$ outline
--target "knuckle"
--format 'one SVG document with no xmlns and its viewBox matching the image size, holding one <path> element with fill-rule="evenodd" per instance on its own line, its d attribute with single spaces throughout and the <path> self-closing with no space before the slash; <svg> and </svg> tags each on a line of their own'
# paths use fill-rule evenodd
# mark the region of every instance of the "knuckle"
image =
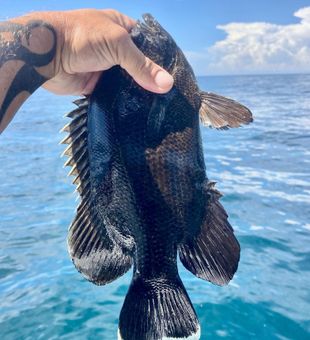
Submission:
<svg viewBox="0 0 310 340">
<path fill-rule="evenodd" d="M 107 9 L 103 11 L 108 17 L 114 21 L 117 21 L 117 18 L 121 16 L 120 12 L 116 11 L 118 10 L 112 9 Z"/>
<path fill-rule="evenodd" d="M 118 44 L 128 44 L 129 38 L 130 38 L 127 31 L 123 29 L 119 29 L 117 33 L 116 34 L 115 39 Z"/>
<path fill-rule="evenodd" d="M 137 63 L 137 71 L 141 74 L 145 72 L 148 68 L 148 62 L 146 58 L 141 58 L 140 62 Z"/>
<path fill-rule="evenodd" d="M 142 77 L 146 73 L 148 66 L 147 68 L 147 63 L 145 59 L 146 58 L 137 58 L 131 61 L 132 65 L 132 70 L 133 76 L 137 76 Z"/>
<path fill-rule="evenodd" d="M 119 30 L 113 37 L 113 44 L 115 47 L 115 62 L 118 64 L 122 64 L 124 58 L 126 58 L 126 57 L 130 42 L 129 40 L 130 38 L 128 34 L 125 30 Z"/>
</svg>

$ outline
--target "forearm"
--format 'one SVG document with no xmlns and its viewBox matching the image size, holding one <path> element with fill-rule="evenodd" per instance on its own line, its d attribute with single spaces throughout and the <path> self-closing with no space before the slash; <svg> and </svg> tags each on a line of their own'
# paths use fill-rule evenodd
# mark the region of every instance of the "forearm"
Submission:
<svg viewBox="0 0 310 340">
<path fill-rule="evenodd" d="M 35 14 L 36 13 L 1 23 L 0 24 L 0 133 L 4 130 L 24 101 L 39 87 L 47 80 L 54 76 L 57 67 L 56 62 L 56 56 L 58 48 L 59 40 L 57 32 L 51 22 L 49 14 L 45 13 Z"/>
</svg>

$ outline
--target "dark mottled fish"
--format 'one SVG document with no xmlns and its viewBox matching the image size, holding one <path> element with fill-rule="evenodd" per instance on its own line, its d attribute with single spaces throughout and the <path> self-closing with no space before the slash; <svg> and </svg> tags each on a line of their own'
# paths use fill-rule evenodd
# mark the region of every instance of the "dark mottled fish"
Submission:
<svg viewBox="0 0 310 340">
<path fill-rule="evenodd" d="M 86 278 L 96 284 L 103 285 L 116 279 L 125 273 L 133 266 L 133 278 L 120 315 L 119 336 L 123 340 L 198 339 L 200 330 L 196 314 L 178 274 L 177 263 L 177 252 L 185 267 L 198 277 L 218 285 L 225 285 L 231 280 L 238 266 L 240 248 L 227 218 L 227 214 L 219 201 L 221 195 L 206 175 L 199 126 L 199 117 L 204 125 L 220 129 L 233 128 L 252 121 L 252 115 L 248 109 L 234 101 L 215 94 L 200 91 L 190 66 L 170 35 L 149 15 L 144 15 L 144 23 L 139 22 L 131 33 L 133 41 L 144 53 L 171 73 L 175 81 L 174 87 L 168 94 L 159 95 L 143 90 L 119 67 L 115 67 L 104 73 L 91 96 L 76 102 L 79 107 L 68 115 L 72 120 L 63 130 L 70 132 L 63 142 L 69 144 L 64 154 L 70 157 L 65 164 L 72 166 L 71 173 L 76 176 L 74 180 L 81 198 L 75 219 L 70 227 L 68 239 L 69 252 L 76 267 Z"/>
</svg>

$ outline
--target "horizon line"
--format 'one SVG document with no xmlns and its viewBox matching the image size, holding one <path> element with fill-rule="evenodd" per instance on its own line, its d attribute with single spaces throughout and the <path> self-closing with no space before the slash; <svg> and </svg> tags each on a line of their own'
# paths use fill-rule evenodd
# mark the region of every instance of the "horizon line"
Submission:
<svg viewBox="0 0 310 340">
<path fill-rule="evenodd" d="M 239 76 L 269 76 L 274 75 L 272 76 L 283 75 L 281 76 L 288 75 L 310 75 L 310 71 L 305 71 L 307 72 L 297 72 L 279 73 L 252 73 L 228 74 L 196 74 L 195 72 L 195 76 L 198 77 L 227 77 L 232 76 L 230 77 Z"/>
</svg>

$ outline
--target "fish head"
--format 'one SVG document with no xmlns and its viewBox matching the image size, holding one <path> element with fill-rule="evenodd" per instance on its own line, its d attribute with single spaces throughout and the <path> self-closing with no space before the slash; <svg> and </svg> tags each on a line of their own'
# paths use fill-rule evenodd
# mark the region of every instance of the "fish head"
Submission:
<svg viewBox="0 0 310 340">
<path fill-rule="evenodd" d="M 156 63 L 164 68 L 169 72 L 173 68 L 173 64 L 177 46 L 173 39 L 169 34 L 157 21 L 152 15 L 148 14 L 144 14 L 143 17 L 144 21 L 138 20 L 136 25 L 131 32 L 131 36 L 137 47 L 147 56 Z"/>
<path fill-rule="evenodd" d="M 174 85 L 172 89 L 169 93 L 157 97 L 156 102 L 161 104 L 161 107 L 165 106 L 168 113 L 167 106 L 173 107 L 173 111 L 178 113 L 177 117 L 173 117 L 174 121 L 183 120 L 186 116 L 195 126 L 199 119 L 204 126 L 220 129 L 236 128 L 242 125 L 251 123 L 253 119 L 251 111 L 243 105 L 233 100 L 213 93 L 201 91 L 198 86 L 193 70 L 182 51 L 168 32 L 149 14 L 143 14 L 144 22 L 138 21 L 131 33 L 131 37 L 136 45 L 144 54 L 171 74 L 174 79 Z"/>
<path fill-rule="evenodd" d="M 154 94 L 150 96 L 151 100 L 147 101 L 147 107 L 144 109 L 148 116 L 147 123 L 147 138 L 154 146 L 160 144 L 163 139 L 169 134 L 173 132 L 182 131 L 187 127 L 191 128 L 198 125 L 199 117 L 199 110 L 201 102 L 199 89 L 192 69 L 183 53 L 169 33 L 164 29 L 152 15 L 148 14 L 143 14 L 143 21 L 138 20 L 136 26 L 132 29 L 131 36 L 134 43 L 146 56 L 169 72 L 174 77 L 174 86 L 167 94 Z"/>
<path fill-rule="evenodd" d="M 200 98 L 200 93 L 194 73 L 191 67 L 182 51 L 171 36 L 158 22 L 151 14 L 145 14 L 142 16 L 144 21 L 138 21 L 131 33 L 131 37 L 138 48 L 148 57 L 153 61 L 162 67 L 172 75 L 174 79 L 174 86 L 171 93 L 166 98 L 171 98 L 176 95 L 187 101 L 197 113 L 196 118 L 198 115 L 201 101 Z"/>
</svg>

